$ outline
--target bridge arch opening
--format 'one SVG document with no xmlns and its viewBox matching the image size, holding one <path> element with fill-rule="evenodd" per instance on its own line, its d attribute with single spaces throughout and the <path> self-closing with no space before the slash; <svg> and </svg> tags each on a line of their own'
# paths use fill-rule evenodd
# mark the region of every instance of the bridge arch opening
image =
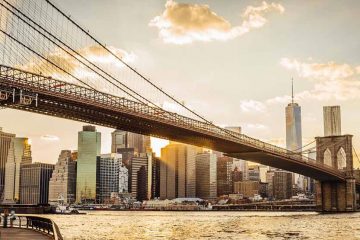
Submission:
<svg viewBox="0 0 360 240">
<path fill-rule="evenodd" d="M 327 148 L 324 152 L 324 164 L 328 166 L 332 167 L 332 156 L 331 152 L 329 148 Z"/>
<path fill-rule="evenodd" d="M 341 170 L 345 169 L 346 167 L 346 155 L 345 151 L 342 146 L 338 151 L 337 154 L 337 168 Z"/>
</svg>

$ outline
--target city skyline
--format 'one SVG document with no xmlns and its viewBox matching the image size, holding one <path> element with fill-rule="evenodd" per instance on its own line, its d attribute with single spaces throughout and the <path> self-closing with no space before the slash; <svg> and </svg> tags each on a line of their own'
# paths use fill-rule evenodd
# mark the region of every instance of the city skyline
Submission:
<svg viewBox="0 0 360 240">
<path fill-rule="evenodd" d="M 359 149 L 359 131 L 356 126 L 360 118 L 354 110 L 360 105 L 356 102 L 358 88 L 359 60 L 351 54 L 359 48 L 350 37 L 334 42 L 341 35 L 345 35 L 350 32 L 352 36 L 360 35 L 359 30 L 353 27 L 354 10 L 344 7 L 338 2 L 326 5 L 326 11 L 322 9 L 324 3 L 318 2 L 291 3 L 282 1 L 264 3 L 256 1 L 229 1 L 227 5 L 220 4 L 215 1 L 166 1 L 157 1 L 147 4 L 147 10 L 141 10 L 141 17 L 134 13 L 140 3 L 124 1 L 109 8 L 110 3 L 100 4 L 95 1 L 91 2 L 88 11 L 96 11 L 96 18 L 90 17 L 82 9 L 82 0 L 69 5 L 69 1 L 60 1 L 58 6 L 70 13 L 84 26 L 92 25 L 91 31 L 112 46 L 122 49 L 134 57 L 133 64 L 142 71 L 148 73 L 150 78 L 210 120 L 219 125 L 237 125 L 242 127 L 244 133 L 285 147 L 285 124 L 282 119 L 283 109 L 290 100 L 291 76 L 295 77 L 295 99 L 303 108 L 303 144 L 309 143 L 316 136 L 323 136 L 322 123 L 322 107 L 326 105 L 338 105 L 342 106 L 343 133 L 355 134 L 354 145 Z M 17 133 L 17 137 L 29 137 L 32 141 L 34 161 L 55 163 L 61 149 L 76 149 L 76 133 L 82 127 L 83 123 L 49 117 L 7 109 L 3 109 L 1 125 L 5 131 Z M 204 13 L 205 23 L 197 21 L 193 25 L 175 18 L 176 13 L 191 14 L 197 17 Z M 110 133 L 113 129 L 97 127 L 102 134 L 102 153 L 110 152 Z M 184 29 L 179 34 L 181 38 L 191 39 L 181 43 L 164 38 L 163 32 L 174 34 L 177 29 Z M 239 29 L 252 22 L 244 14 L 247 10 L 259 21 L 245 33 L 239 34 Z M 160 22 L 175 22 L 178 28 L 171 29 L 161 28 Z M 126 18 L 134 23 L 135 27 L 144 31 L 134 31 L 123 23 Z M 215 28 L 225 36 L 206 35 L 209 29 Z M 112 21 L 119 23 L 113 34 L 109 34 L 109 26 Z M 198 38 L 191 35 L 192 32 L 205 34 L 207 38 Z M 327 43 L 316 47 L 309 43 L 315 40 Z M 321 13 L 327 20 L 326 24 L 322 19 L 316 18 Z M 299 10 L 306 11 L 308 16 L 298 15 Z M 196 68 L 188 58 L 197 59 Z M 268 91 L 268 85 L 278 87 L 273 91 Z M 218 60 L 227 63 L 217 67 Z M 299 23 L 313 21 L 310 26 Z M 306 32 L 312 33 L 310 37 L 301 34 Z M 23 129 L 24 118 L 28 127 Z M 198 53 L 205 50 L 208 54 L 204 55 Z M 358 6 L 357 1 L 347 1 Z M 238 32 L 234 35 L 228 34 L 232 31 Z M 293 31 L 292 27 L 296 27 L 297 31 Z M 265 44 L 263 39 L 269 39 Z M 103 21 L 96 22 L 97 18 Z M 329 42 L 329 37 L 334 40 Z M 193 91 L 180 90 L 189 89 Z"/>
<path fill-rule="evenodd" d="M 0 0 L 0 238 L 93 239 L 268 239 L 272 238 L 327 239 L 354 239 L 358 237 L 357 227 L 360 223 L 360 114 L 356 111 L 360 106 L 360 58 L 356 53 L 360 51 L 358 21 L 360 10 L 360 0 L 310 0 L 297 1 L 277 0 L 160 0 L 144 1 L 122 0 Z"/>
</svg>

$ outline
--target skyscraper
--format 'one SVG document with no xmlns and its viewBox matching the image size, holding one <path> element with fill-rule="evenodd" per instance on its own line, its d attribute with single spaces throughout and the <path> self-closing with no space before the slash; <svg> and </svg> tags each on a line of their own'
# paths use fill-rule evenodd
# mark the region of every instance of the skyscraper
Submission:
<svg viewBox="0 0 360 240">
<path fill-rule="evenodd" d="M 139 200 L 151 199 L 151 173 L 152 175 L 151 166 L 151 156 L 144 154 L 144 155 L 136 157 L 134 156 L 131 160 L 129 175 L 131 176 L 131 182 L 129 182 L 129 185 L 130 191 L 134 197 L 135 197 Z M 146 194 L 146 199 L 145 197 Z"/>
<path fill-rule="evenodd" d="M 78 149 L 77 172 L 76 199 L 76 203 L 85 202 L 96 202 L 96 176 L 97 158 L 100 154 L 101 144 L 101 133 L 97 132 L 95 126 L 84 126 L 82 131 L 78 132 Z"/>
<path fill-rule="evenodd" d="M 340 106 L 324 106 L 323 108 L 324 128 L 324 136 L 337 136 L 341 135 L 341 117 Z"/>
<path fill-rule="evenodd" d="M 19 201 L 19 195 L 20 173 L 20 165 L 26 163 L 31 163 L 31 155 L 30 146 L 29 142 L 27 138 L 16 138 L 18 137 L 12 139 L 9 151 L 5 169 L 5 178 L 4 199 L 4 203 L 13 203 Z"/>
<path fill-rule="evenodd" d="M 212 153 L 207 152 L 203 153 L 197 154 L 196 159 L 196 196 L 203 199 L 215 199 L 217 196 L 217 160 L 216 155 Z"/>
<path fill-rule="evenodd" d="M 2 202 L 4 195 L 3 196 L 4 191 L 5 179 L 5 167 L 8 156 L 8 154 L 10 147 L 12 139 L 15 138 L 15 134 L 6 133 L 2 131 L 2 128 L 0 128 L 0 202 Z"/>
<path fill-rule="evenodd" d="M 60 202 L 70 204 L 75 202 L 76 188 L 76 162 L 72 158 L 72 154 L 70 150 L 62 150 L 59 156 L 58 161 L 56 164 L 49 183 L 49 203 L 55 203 Z"/>
<path fill-rule="evenodd" d="M 301 117 L 301 107 L 296 103 L 294 101 L 293 86 L 292 89 L 292 102 L 287 105 L 286 110 L 286 146 L 288 150 L 295 151 L 301 151 L 302 143 L 302 138 Z"/>
<path fill-rule="evenodd" d="M 274 172 L 273 181 L 273 186 L 274 196 L 277 200 L 288 199 L 292 197 L 292 173 L 285 171 L 281 170 L 277 170 Z"/>
<path fill-rule="evenodd" d="M 122 160 L 120 154 L 111 153 L 113 154 L 103 154 L 100 156 L 98 156 L 97 163 L 96 177 L 97 181 L 96 188 L 96 203 L 109 203 L 110 201 L 111 193 L 119 193 L 119 170 L 120 164 Z"/>
<path fill-rule="evenodd" d="M 225 156 L 223 157 L 218 157 L 217 160 L 217 192 L 218 196 L 227 195 L 233 192 L 233 179 L 232 172 L 233 158 Z"/>
<path fill-rule="evenodd" d="M 29 164 L 22 164 L 20 174 L 20 204 L 48 204 L 49 188 L 49 182 L 53 172 L 55 165 L 51 164 L 41 163 L 33 163 Z"/>
<path fill-rule="evenodd" d="M 160 199 L 172 199 L 182 197 L 195 197 L 196 191 L 196 183 L 195 160 L 196 154 L 202 150 L 197 147 L 173 142 L 161 149 L 160 174 Z"/>
<path fill-rule="evenodd" d="M 150 148 L 150 136 L 147 136 L 135 133 L 119 130 L 115 130 L 112 134 L 112 153 L 121 153 L 122 148 L 123 149 L 127 149 L 132 148 L 134 152 L 135 156 L 137 156 L 141 153 L 147 153 Z"/>
<path fill-rule="evenodd" d="M 301 108 L 298 104 L 294 102 L 294 98 L 293 83 L 292 86 L 292 99 L 291 103 L 288 104 L 286 108 L 286 146 L 288 150 L 297 152 L 301 152 L 302 150 L 302 138 L 301 115 Z M 298 181 L 302 179 L 302 178 L 303 177 L 299 178 L 299 174 L 292 174 L 293 176 L 293 184 L 297 184 L 300 188 L 303 185 L 300 183 L 298 184 Z"/>
</svg>

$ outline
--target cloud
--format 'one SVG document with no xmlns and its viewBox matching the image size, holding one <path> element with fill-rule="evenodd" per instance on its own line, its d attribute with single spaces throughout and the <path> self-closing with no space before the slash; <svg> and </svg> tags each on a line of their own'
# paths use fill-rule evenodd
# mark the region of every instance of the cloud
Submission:
<svg viewBox="0 0 360 240">
<path fill-rule="evenodd" d="M 165 43 L 184 44 L 188 44 L 197 41 L 209 42 L 210 41 L 217 40 L 224 41 L 238 37 L 247 33 L 253 29 L 262 27 L 269 21 L 265 18 L 265 14 L 272 12 L 278 12 L 282 13 L 285 9 L 282 5 L 274 3 L 268 3 L 263 1 L 261 5 L 256 7 L 252 6 L 248 6 L 242 15 L 242 23 L 237 26 L 233 26 L 224 18 L 212 11 L 208 5 L 202 4 L 192 4 L 178 3 L 172 0 L 168 0 L 165 5 L 165 10 L 161 15 L 157 16 L 150 21 L 149 26 L 158 28 L 160 37 Z"/>
<path fill-rule="evenodd" d="M 59 141 L 60 140 L 59 137 L 52 135 L 44 135 L 40 137 L 42 139 L 40 140 L 51 141 Z"/>
<path fill-rule="evenodd" d="M 86 79 L 91 82 L 100 77 L 79 61 L 80 60 L 85 63 L 88 64 L 87 62 L 78 56 L 75 58 L 66 53 L 61 49 L 59 48 L 45 55 L 45 58 L 52 62 L 56 65 L 60 66 L 67 71 L 78 78 L 82 79 Z M 120 69 L 124 67 L 124 65 L 100 46 L 92 45 L 78 50 L 79 53 L 86 59 L 92 63 L 100 67 L 111 66 L 112 69 Z M 47 62 L 38 58 L 34 58 L 26 64 L 17 67 L 27 71 L 38 73 L 55 78 L 60 80 L 71 81 L 68 77 L 68 75 L 58 68 Z M 127 52 L 121 49 L 110 46 L 108 48 L 117 56 L 121 58 L 126 62 L 133 62 L 136 58 L 135 54 Z M 72 79 L 74 83 L 79 83 L 73 79 Z"/>
<path fill-rule="evenodd" d="M 242 100 L 240 103 L 240 108 L 242 112 L 265 112 L 266 110 L 266 105 L 263 103 L 259 101 L 251 100 Z"/>
<path fill-rule="evenodd" d="M 295 70 L 300 77 L 316 80 L 328 81 L 331 80 L 339 80 L 347 78 L 352 76 L 358 72 L 358 69 L 351 66 L 347 64 L 337 64 L 332 61 L 325 63 L 309 63 L 301 62 L 296 59 L 282 58 L 280 64 L 284 67 L 290 70 Z"/>
<path fill-rule="evenodd" d="M 314 83 L 313 88 L 309 90 L 306 90 L 295 95 L 295 100 L 310 100 L 327 101 L 333 99 L 342 101 L 360 98 L 360 66 L 352 66 L 346 63 L 339 64 L 333 61 L 330 61 L 325 63 L 303 62 L 296 59 L 282 58 L 279 64 L 287 69 L 295 71 L 299 77 L 306 79 Z M 282 96 L 267 100 L 267 103 L 283 103 L 290 100 L 290 96 Z"/>
</svg>

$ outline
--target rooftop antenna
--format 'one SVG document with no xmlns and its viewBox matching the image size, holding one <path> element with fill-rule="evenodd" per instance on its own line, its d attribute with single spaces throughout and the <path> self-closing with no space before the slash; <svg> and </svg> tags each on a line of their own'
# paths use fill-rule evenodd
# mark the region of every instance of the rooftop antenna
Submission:
<svg viewBox="0 0 360 240">
<path fill-rule="evenodd" d="M 293 78 L 291 79 L 292 81 L 292 104 L 294 104 L 294 96 L 293 83 Z"/>
</svg>

